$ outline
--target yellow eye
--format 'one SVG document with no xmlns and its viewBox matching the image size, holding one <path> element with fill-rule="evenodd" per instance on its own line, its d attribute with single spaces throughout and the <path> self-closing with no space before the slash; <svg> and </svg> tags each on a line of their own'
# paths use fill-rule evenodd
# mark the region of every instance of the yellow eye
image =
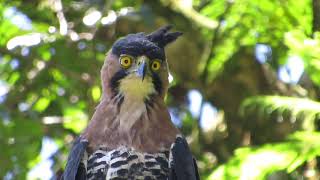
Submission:
<svg viewBox="0 0 320 180">
<path fill-rule="evenodd" d="M 156 71 L 160 69 L 161 65 L 161 64 L 160 60 L 154 60 L 151 64 L 151 69 L 154 71 Z"/>
<path fill-rule="evenodd" d="M 129 68 L 132 64 L 132 57 L 124 55 L 125 56 L 121 56 L 120 59 L 120 63 L 123 68 Z"/>
</svg>

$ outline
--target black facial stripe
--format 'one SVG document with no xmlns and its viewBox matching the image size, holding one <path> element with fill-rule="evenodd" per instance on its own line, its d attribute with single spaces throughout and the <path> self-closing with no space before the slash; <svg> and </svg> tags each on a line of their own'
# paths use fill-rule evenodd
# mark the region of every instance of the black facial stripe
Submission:
<svg viewBox="0 0 320 180">
<path fill-rule="evenodd" d="M 129 74 L 123 69 L 120 70 L 116 73 L 115 74 L 111 79 L 110 82 L 110 86 L 112 90 L 112 91 L 114 94 L 115 95 L 117 94 L 119 85 L 119 80 L 120 80 L 127 76 Z"/>
<path fill-rule="evenodd" d="M 124 100 L 124 96 L 122 94 L 117 104 L 118 112 L 119 114 L 120 112 L 120 108 Z"/>
<path fill-rule="evenodd" d="M 156 73 L 152 73 L 152 80 L 155 90 L 159 93 L 157 94 L 161 94 L 162 90 L 162 82 L 158 74 Z"/>
<path fill-rule="evenodd" d="M 147 97 L 144 101 L 144 102 L 146 105 L 147 111 L 151 110 L 149 109 L 151 108 L 152 109 L 154 104 L 152 103 L 154 103 L 155 95 L 156 94 L 151 94 L 147 100 Z"/>
</svg>

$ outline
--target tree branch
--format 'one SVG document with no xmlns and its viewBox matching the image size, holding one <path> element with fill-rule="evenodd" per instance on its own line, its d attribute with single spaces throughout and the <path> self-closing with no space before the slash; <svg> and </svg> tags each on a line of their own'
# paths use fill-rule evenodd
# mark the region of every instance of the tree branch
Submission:
<svg viewBox="0 0 320 180">
<path fill-rule="evenodd" d="M 320 0 L 312 0 L 313 16 L 312 28 L 312 32 L 320 31 Z"/>
<path fill-rule="evenodd" d="M 225 17 L 227 15 L 231 8 L 233 3 L 227 2 L 227 6 L 225 11 L 219 18 L 218 16 L 219 23 L 215 30 L 213 32 L 211 43 L 210 53 L 205 63 L 204 69 L 201 75 L 200 76 L 201 79 L 203 84 L 205 84 L 207 79 L 208 73 L 208 68 L 210 61 L 214 55 L 213 47 L 217 44 L 218 38 L 218 34 L 220 30 L 222 22 L 221 24 L 221 22 Z"/>
<path fill-rule="evenodd" d="M 169 1 L 172 8 L 173 9 L 178 11 L 184 15 L 186 17 L 190 19 L 194 22 L 200 26 L 210 29 L 216 29 L 218 26 L 218 22 L 207 17 L 202 15 L 195 10 L 191 7 L 184 5 L 183 2 L 182 2 L 178 0 L 171 0 Z"/>
</svg>

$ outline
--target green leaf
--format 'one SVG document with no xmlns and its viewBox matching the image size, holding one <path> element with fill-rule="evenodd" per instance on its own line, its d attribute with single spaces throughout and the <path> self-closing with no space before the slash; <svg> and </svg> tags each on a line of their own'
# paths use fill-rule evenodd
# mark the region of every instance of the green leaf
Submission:
<svg viewBox="0 0 320 180">
<path fill-rule="evenodd" d="M 271 113 L 275 112 L 281 116 L 286 116 L 288 113 L 291 117 L 296 118 L 302 118 L 303 120 L 302 128 L 306 130 L 314 130 L 314 122 L 320 114 L 320 103 L 311 100 L 306 98 L 287 97 L 281 96 L 253 96 L 255 97 L 250 97 L 244 100 L 240 107 L 240 115 L 244 117 L 251 116 L 267 117 L 271 115 Z"/>
<path fill-rule="evenodd" d="M 320 86 L 320 43 L 319 32 L 316 32 L 314 38 L 309 38 L 303 31 L 299 30 L 293 30 L 285 34 L 285 44 L 288 46 L 289 50 L 288 54 L 291 56 L 296 56 L 300 57 L 303 61 L 304 63 L 304 67 L 311 79 L 316 85 Z"/>
<path fill-rule="evenodd" d="M 7 82 L 9 82 L 7 83 L 11 85 L 15 84 L 20 77 L 20 73 L 18 72 L 13 72 L 9 78 Z"/>
<path fill-rule="evenodd" d="M 49 105 L 51 101 L 51 100 L 45 97 L 43 97 L 39 99 L 36 103 L 33 108 L 34 109 L 39 112 L 43 112 Z"/>
<path fill-rule="evenodd" d="M 81 109 L 69 107 L 64 110 L 64 116 L 63 127 L 69 129 L 73 130 L 74 132 L 79 133 L 85 128 L 87 124 L 88 118 L 87 114 L 85 114 Z"/>
<path fill-rule="evenodd" d="M 236 179 L 265 179 L 271 173 L 276 171 L 285 170 L 289 173 L 291 172 L 304 163 L 320 155 L 320 132 L 305 132 L 301 131 L 293 134 L 284 142 L 271 144 L 266 144 L 259 147 L 249 147 L 239 148 L 235 151 L 235 155 L 226 163 L 220 166 L 212 173 L 208 179 L 216 180 L 217 179 L 221 180 Z"/>
<path fill-rule="evenodd" d="M 93 99 L 95 102 L 99 101 L 99 100 L 101 96 L 101 90 L 99 86 L 94 86 L 91 90 L 91 95 Z"/>
</svg>

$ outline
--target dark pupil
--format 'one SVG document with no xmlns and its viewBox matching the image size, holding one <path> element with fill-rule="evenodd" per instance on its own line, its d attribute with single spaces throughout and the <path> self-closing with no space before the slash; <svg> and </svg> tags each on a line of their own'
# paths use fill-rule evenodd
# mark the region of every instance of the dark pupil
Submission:
<svg viewBox="0 0 320 180">
<path fill-rule="evenodd" d="M 125 61 L 124 59 L 124 63 L 127 64 L 128 62 L 127 58 Z"/>
<path fill-rule="evenodd" d="M 157 66 L 157 63 L 154 63 L 153 66 L 155 68 L 157 68 L 158 64 Z"/>
</svg>

